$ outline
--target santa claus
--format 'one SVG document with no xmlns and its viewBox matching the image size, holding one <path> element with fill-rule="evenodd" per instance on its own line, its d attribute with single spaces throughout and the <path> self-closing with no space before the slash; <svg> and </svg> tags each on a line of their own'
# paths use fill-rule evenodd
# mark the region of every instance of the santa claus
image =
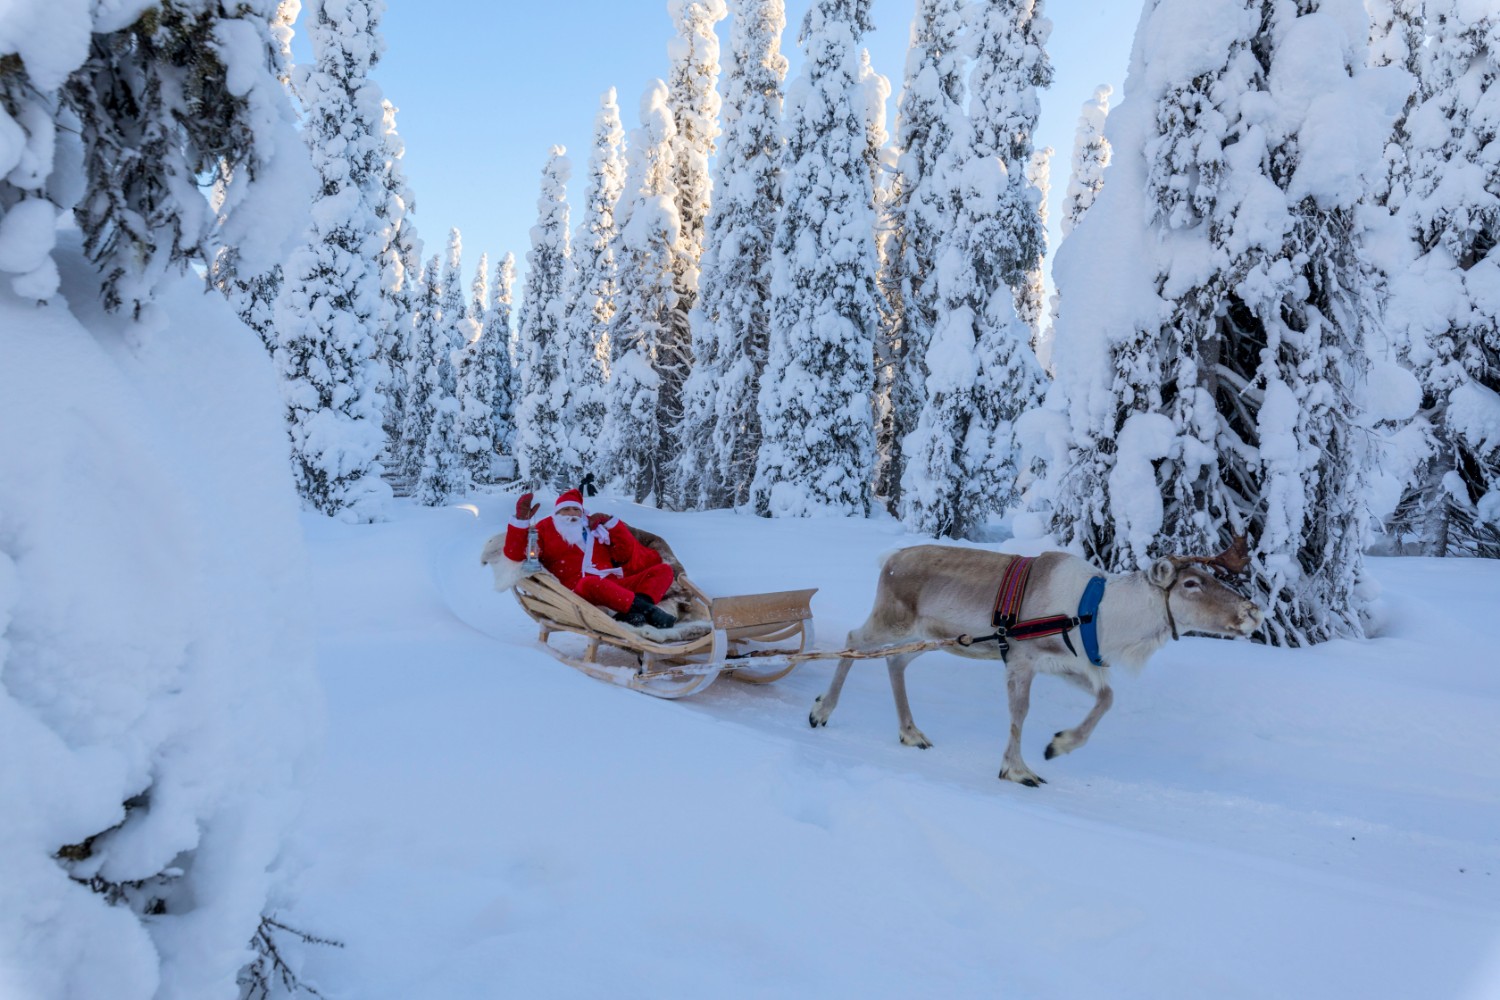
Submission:
<svg viewBox="0 0 1500 1000">
<path fill-rule="evenodd" d="M 649 625 L 660 630 L 673 627 L 677 619 L 658 606 L 673 582 L 674 573 L 656 551 L 640 544 L 622 520 L 603 514 L 586 515 L 581 492 L 574 488 L 559 495 L 550 516 L 533 521 L 540 508 L 529 491 L 518 498 L 515 519 L 509 523 L 503 551 L 506 558 L 518 563 L 527 556 L 528 529 L 535 527 L 539 560 L 562 584 L 590 602 L 614 611 L 616 619 L 630 626 Z"/>
</svg>

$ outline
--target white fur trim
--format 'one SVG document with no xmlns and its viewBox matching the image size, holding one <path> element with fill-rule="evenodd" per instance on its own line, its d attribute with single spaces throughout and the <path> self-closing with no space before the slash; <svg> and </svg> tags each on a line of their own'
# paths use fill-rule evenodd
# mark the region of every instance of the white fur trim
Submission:
<svg viewBox="0 0 1500 1000">
<path fill-rule="evenodd" d="M 502 533 L 489 538 L 481 554 L 481 563 L 490 566 L 493 572 L 495 589 L 502 592 L 509 590 L 528 575 L 523 568 L 523 563 L 511 560 L 505 556 L 503 551 L 507 534 Z"/>
<path fill-rule="evenodd" d="M 513 518 L 508 522 L 509 526 L 521 529 L 529 529 L 531 526 L 531 521 L 527 520 L 522 520 L 515 518 Z"/>
<path fill-rule="evenodd" d="M 503 551 L 506 540 L 506 533 L 502 532 L 488 539 L 481 553 L 481 564 L 487 565 L 504 558 Z"/>
<path fill-rule="evenodd" d="M 566 507 L 577 507 L 581 510 L 586 510 L 582 502 L 569 500 L 564 502 L 560 498 L 554 505 L 554 513 Z"/>
</svg>

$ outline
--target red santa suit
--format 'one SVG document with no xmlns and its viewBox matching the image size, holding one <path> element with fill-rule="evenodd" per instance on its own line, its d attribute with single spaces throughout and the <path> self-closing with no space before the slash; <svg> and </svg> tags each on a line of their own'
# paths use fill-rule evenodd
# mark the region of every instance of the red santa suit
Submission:
<svg viewBox="0 0 1500 1000">
<path fill-rule="evenodd" d="M 592 603 L 623 613 L 631 608 L 636 593 L 645 594 L 653 604 L 660 603 L 673 581 L 674 573 L 656 551 L 640 544 L 622 520 L 615 516 L 591 528 L 585 519 L 580 537 L 571 537 L 549 516 L 535 523 L 539 561 L 565 586 Z M 504 553 L 507 558 L 519 562 L 526 557 L 529 522 L 517 519 L 508 524 Z M 559 496 L 553 512 L 567 506 L 583 507 L 581 493 L 572 489 Z"/>
</svg>

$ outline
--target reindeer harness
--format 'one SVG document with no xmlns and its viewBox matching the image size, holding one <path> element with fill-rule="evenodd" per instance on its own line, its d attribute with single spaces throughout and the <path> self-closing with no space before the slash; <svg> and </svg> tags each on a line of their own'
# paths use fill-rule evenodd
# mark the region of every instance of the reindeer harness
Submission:
<svg viewBox="0 0 1500 1000">
<path fill-rule="evenodd" d="M 1017 556 L 1007 565 L 999 586 L 992 614 L 992 625 L 996 630 L 993 634 L 968 641 L 965 645 L 989 641 L 997 642 L 1003 660 L 1007 660 L 1011 640 L 1022 641 L 1060 634 L 1069 651 L 1078 656 L 1069 634 L 1074 627 L 1079 629 L 1087 659 L 1095 666 L 1106 666 L 1100 654 L 1097 631 L 1098 609 L 1105 591 L 1106 577 L 1096 575 L 1090 579 L 1083 592 L 1076 615 L 1060 614 L 1018 621 L 1034 557 Z"/>
</svg>

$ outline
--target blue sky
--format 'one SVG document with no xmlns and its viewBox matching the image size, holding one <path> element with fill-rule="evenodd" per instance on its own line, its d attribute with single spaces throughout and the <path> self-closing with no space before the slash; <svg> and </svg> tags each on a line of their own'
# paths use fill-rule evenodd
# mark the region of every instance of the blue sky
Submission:
<svg viewBox="0 0 1500 1000">
<path fill-rule="evenodd" d="M 416 224 L 428 256 L 443 249 L 449 227 L 460 227 L 469 271 L 483 251 L 494 261 L 506 251 L 515 252 L 521 271 L 535 217 L 540 174 L 551 144 L 564 144 L 575 167 L 569 202 L 581 204 L 593 121 L 602 91 L 616 86 L 627 132 L 636 125 L 640 97 L 651 80 L 668 75 L 667 45 L 674 31 L 663 0 L 569 0 L 565 3 L 508 0 L 390 0 L 382 25 L 388 49 L 375 72 L 385 94 L 399 109 L 398 128 L 406 144 L 405 167 L 417 200 Z M 1054 25 L 1048 49 L 1056 73 L 1053 87 L 1043 93 L 1038 145 L 1053 145 L 1053 204 L 1065 191 L 1078 110 L 1100 82 L 1113 85 L 1118 103 L 1140 4 L 1124 0 L 1050 0 L 1044 9 Z M 893 127 L 915 0 L 872 0 L 875 31 L 865 38 L 875 69 L 892 80 L 887 127 Z M 794 75 L 801 61 L 795 38 L 810 0 L 787 0 L 788 28 L 782 42 Z M 727 19 L 718 30 L 727 67 L 730 35 Z M 296 57 L 309 57 L 300 23 Z"/>
</svg>

